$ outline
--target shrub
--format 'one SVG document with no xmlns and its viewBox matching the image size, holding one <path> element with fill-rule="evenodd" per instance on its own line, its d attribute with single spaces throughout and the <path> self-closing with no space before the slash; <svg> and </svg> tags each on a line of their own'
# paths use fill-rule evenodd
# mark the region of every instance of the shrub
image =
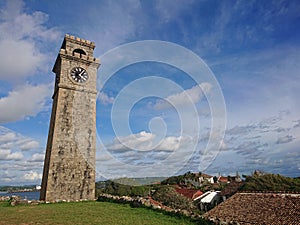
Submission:
<svg viewBox="0 0 300 225">
<path fill-rule="evenodd" d="M 159 188 L 158 188 L 152 196 L 154 200 L 158 201 L 167 206 L 174 209 L 189 210 L 193 210 L 194 208 L 192 201 L 185 197 L 177 193 L 173 187 L 167 186 L 163 186 Z"/>
</svg>

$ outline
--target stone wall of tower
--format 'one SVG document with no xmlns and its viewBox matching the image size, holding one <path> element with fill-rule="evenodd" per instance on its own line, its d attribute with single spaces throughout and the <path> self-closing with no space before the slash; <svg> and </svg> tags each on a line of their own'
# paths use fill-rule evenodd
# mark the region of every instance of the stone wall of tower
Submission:
<svg viewBox="0 0 300 225">
<path fill-rule="evenodd" d="M 81 93 L 75 90 L 60 88 L 57 93 L 56 127 L 54 125 L 53 140 L 51 146 L 51 152 L 47 186 L 46 200 L 50 201 L 59 200 L 95 199 L 95 145 L 96 139 L 94 130 L 95 130 L 96 95 L 92 93 Z"/>
<path fill-rule="evenodd" d="M 95 163 L 96 141 L 96 93 L 97 69 L 100 65 L 99 60 L 94 58 L 92 54 L 95 46 L 92 42 L 66 35 L 65 39 L 53 69 L 57 76 L 53 99 L 53 106 L 50 124 L 44 167 L 41 195 L 41 200 L 51 201 L 64 200 L 68 200 L 73 201 L 83 199 L 87 199 L 91 200 L 95 199 Z M 77 83 L 69 76 L 71 69 L 78 66 L 85 68 L 89 74 L 89 78 L 87 82 L 82 84 Z M 80 48 L 87 52 L 87 56 L 74 53 L 72 49 Z"/>
</svg>

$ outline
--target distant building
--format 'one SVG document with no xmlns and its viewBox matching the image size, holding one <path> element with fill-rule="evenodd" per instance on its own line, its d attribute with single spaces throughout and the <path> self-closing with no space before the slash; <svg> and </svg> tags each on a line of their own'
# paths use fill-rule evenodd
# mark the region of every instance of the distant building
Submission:
<svg viewBox="0 0 300 225">
<path fill-rule="evenodd" d="M 202 185 L 209 183 L 207 184 L 212 184 L 214 183 L 214 179 L 213 176 L 206 174 L 199 172 L 201 173 L 192 173 L 193 175 L 193 177 L 185 178 L 183 182 L 184 182 L 185 185 L 189 185 L 190 184 L 197 187 L 204 186 Z"/>
<path fill-rule="evenodd" d="M 221 202 L 221 196 L 219 195 L 219 191 L 210 191 L 206 192 L 202 195 L 194 199 L 194 200 L 198 206 L 200 210 L 205 211 L 207 211 L 211 209 Z"/>
<path fill-rule="evenodd" d="M 36 190 L 41 190 L 41 186 L 40 185 L 36 185 Z"/>
<path fill-rule="evenodd" d="M 242 182 L 242 181 L 241 177 L 240 177 L 238 172 L 237 171 L 235 176 L 228 176 L 226 177 L 222 176 L 219 174 L 217 181 L 218 183 L 223 184 L 228 184 L 232 182 Z"/>
<path fill-rule="evenodd" d="M 214 183 L 214 179 L 213 176 L 203 173 L 202 173 L 200 174 L 199 175 L 199 181 L 201 184 L 205 182 L 205 181 L 212 184 Z"/>
</svg>

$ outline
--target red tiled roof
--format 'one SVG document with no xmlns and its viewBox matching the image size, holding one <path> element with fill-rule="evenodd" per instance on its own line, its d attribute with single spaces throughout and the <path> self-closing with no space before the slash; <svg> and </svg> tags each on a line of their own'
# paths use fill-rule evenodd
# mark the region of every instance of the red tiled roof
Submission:
<svg viewBox="0 0 300 225">
<path fill-rule="evenodd" d="M 176 192 L 192 200 L 203 194 L 201 191 L 197 190 L 182 188 L 181 189 L 177 188 L 176 189 L 175 188 Z"/>
<path fill-rule="evenodd" d="M 228 177 L 226 177 L 220 176 L 218 179 L 219 182 L 223 183 L 227 183 L 228 181 Z"/>
<path fill-rule="evenodd" d="M 297 225 L 299 224 L 300 214 L 300 194 L 285 194 L 263 193 L 237 193 L 224 202 L 220 204 L 208 212 L 204 214 L 204 217 L 212 220 L 226 222 L 237 223 L 241 225 L 246 224 L 260 224 L 283 225 L 281 224 Z"/>
</svg>

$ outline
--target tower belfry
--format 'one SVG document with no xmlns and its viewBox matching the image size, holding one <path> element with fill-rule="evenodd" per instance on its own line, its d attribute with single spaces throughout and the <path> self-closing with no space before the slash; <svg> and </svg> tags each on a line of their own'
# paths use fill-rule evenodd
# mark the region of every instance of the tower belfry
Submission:
<svg viewBox="0 0 300 225">
<path fill-rule="evenodd" d="M 44 166 L 41 192 L 40 199 L 46 201 L 69 200 L 71 201 L 85 199 L 91 200 L 95 199 L 95 163 L 96 141 L 96 98 L 97 92 L 96 88 L 97 74 L 97 70 L 100 65 L 99 59 L 94 58 L 93 53 L 95 46 L 93 42 L 69 35 L 65 35 L 61 48 L 53 68 L 56 77 L 53 97 L 53 103 Z"/>
</svg>

